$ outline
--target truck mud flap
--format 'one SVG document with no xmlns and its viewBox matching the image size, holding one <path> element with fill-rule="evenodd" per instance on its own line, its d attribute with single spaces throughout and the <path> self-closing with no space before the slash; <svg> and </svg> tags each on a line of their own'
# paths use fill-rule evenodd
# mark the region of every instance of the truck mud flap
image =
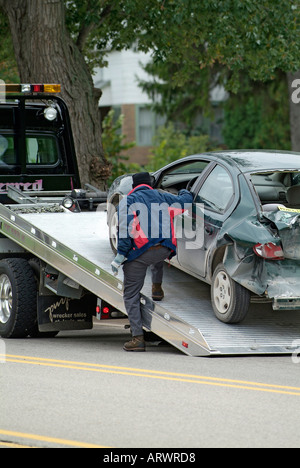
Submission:
<svg viewBox="0 0 300 468">
<path fill-rule="evenodd" d="M 75 330 L 92 329 L 93 327 L 93 312 L 95 312 L 97 300 L 95 296 L 91 295 L 85 295 L 81 300 L 67 298 L 54 295 L 48 296 L 38 296 L 38 326 L 40 332 Z"/>
</svg>

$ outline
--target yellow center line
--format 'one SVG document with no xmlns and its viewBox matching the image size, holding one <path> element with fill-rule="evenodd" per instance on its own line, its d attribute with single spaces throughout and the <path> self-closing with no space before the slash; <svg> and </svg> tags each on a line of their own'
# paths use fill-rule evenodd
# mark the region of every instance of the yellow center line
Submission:
<svg viewBox="0 0 300 468">
<path fill-rule="evenodd" d="M 0 435 L 24 439 L 29 439 L 31 440 L 44 442 L 59 445 L 63 445 L 81 448 L 108 448 L 110 447 L 86 443 L 75 441 L 64 439 L 49 437 L 39 435 L 35 434 L 31 434 L 19 432 L 10 431 L 2 430 L 0 428 Z M 1 445 L 5 445 L 3 441 Z M 17 444 L 14 445 L 18 446 Z"/>
<path fill-rule="evenodd" d="M 36 448 L 36 447 L 18 444 L 17 443 L 5 442 L 1 442 L 0 440 L 0 446 L 8 448 L 26 448 Z"/>
<path fill-rule="evenodd" d="M 290 395 L 300 396 L 300 387 L 284 386 L 280 385 L 257 382 L 229 379 L 205 376 L 189 374 L 168 372 L 144 369 L 125 367 L 113 366 L 101 364 L 61 360 L 28 356 L 10 355 L 0 355 L 5 357 L 6 362 L 10 362 L 60 368 L 64 368 L 94 372 L 134 376 L 162 380 L 183 382 L 240 389 Z"/>
</svg>

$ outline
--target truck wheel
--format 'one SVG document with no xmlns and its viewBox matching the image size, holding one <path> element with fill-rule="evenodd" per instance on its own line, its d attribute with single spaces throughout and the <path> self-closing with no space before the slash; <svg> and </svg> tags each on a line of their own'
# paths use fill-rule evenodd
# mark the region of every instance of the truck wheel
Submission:
<svg viewBox="0 0 300 468">
<path fill-rule="evenodd" d="M 12 258 L 0 261 L 0 336 L 4 338 L 20 338 L 28 336 L 35 325 L 37 318 L 37 291 L 36 282 L 33 271 L 27 261 L 27 260 L 19 258 Z"/>
<path fill-rule="evenodd" d="M 224 323 L 240 323 L 245 319 L 249 309 L 250 301 L 250 292 L 231 278 L 224 267 L 223 262 L 216 267 L 214 273 L 211 288 L 211 299 L 214 312 L 217 318 Z"/>
</svg>

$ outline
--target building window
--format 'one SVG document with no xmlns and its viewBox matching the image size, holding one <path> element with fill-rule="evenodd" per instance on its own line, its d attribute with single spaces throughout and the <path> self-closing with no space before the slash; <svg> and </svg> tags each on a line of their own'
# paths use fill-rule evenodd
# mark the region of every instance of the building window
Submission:
<svg viewBox="0 0 300 468">
<path fill-rule="evenodd" d="M 138 146 L 151 146 L 154 133 L 153 130 L 153 113 L 150 108 L 146 107 L 142 107 L 138 106 L 137 109 L 137 138 Z"/>
<path fill-rule="evenodd" d="M 136 128 L 137 142 L 138 146 L 152 146 L 153 142 L 153 138 L 155 134 L 158 127 L 164 125 L 165 121 L 165 118 L 158 115 L 153 112 L 149 106 L 136 106 Z"/>
</svg>

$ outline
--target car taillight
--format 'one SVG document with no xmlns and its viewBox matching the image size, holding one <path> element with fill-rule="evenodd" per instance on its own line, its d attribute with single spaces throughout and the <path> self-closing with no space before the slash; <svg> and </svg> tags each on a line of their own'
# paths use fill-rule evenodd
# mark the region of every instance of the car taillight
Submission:
<svg viewBox="0 0 300 468">
<path fill-rule="evenodd" d="M 260 257 L 270 260 L 283 260 L 284 258 L 284 254 L 281 246 L 270 242 L 271 243 L 261 244 L 259 243 L 255 245 L 253 249 L 256 254 Z"/>
</svg>

